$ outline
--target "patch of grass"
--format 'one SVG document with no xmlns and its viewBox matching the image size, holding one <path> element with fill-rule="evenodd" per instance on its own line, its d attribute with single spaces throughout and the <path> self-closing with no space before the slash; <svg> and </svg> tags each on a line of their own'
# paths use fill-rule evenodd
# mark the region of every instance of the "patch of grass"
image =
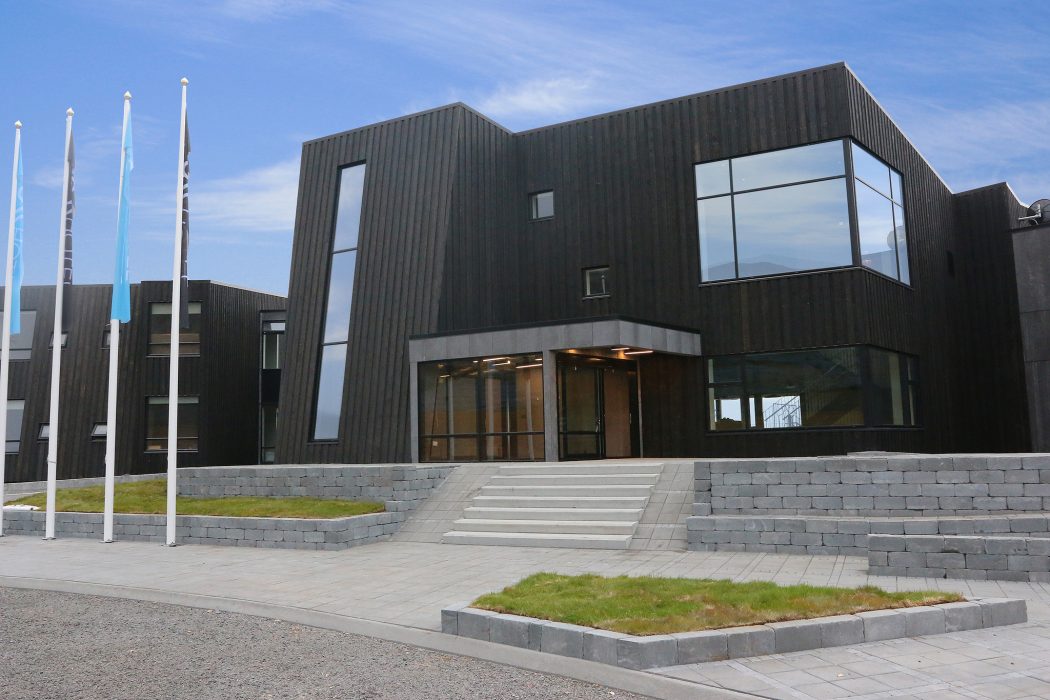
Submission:
<svg viewBox="0 0 1050 700">
<path fill-rule="evenodd" d="M 572 576 L 539 572 L 497 593 L 481 596 L 471 605 L 482 609 L 585 626 L 636 635 L 651 635 L 704 630 L 861 612 L 865 611 L 935 604 L 963 600 L 958 594 L 926 591 L 892 593 L 870 586 L 853 589 L 802 585 L 782 586 L 769 582 L 736 583 L 728 580 L 582 575 Z"/>
<path fill-rule="evenodd" d="M 207 515 L 216 516 L 329 519 L 382 512 L 386 509 L 380 502 L 323 499 L 303 497 L 276 498 L 239 496 L 209 498 L 178 496 L 176 504 L 177 513 L 181 515 Z M 149 514 L 167 513 L 166 480 L 150 480 L 116 484 L 114 494 L 114 511 L 120 513 Z M 100 485 L 79 488 L 61 489 L 56 492 L 56 510 L 61 511 L 86 512 L 102 512 L 104 504 L 104 487 Z M 13 503 L 35 505 L 42 509 L 45 507 L 45 494 L 39 493 L 13 501 Z"/>
</svg>

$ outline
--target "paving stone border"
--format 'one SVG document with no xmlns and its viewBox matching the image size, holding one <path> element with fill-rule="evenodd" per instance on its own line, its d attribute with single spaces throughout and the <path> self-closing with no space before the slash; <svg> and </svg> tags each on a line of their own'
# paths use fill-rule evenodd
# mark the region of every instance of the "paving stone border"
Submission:
<svg viewBox="0 0 1050 700">
<path fill-rule="evenodd" d="M 1050 537 L 973 536 L 901 535 L 872 535 L 869 539 L 869 573 L 874 575 L 989 580 L 1027 581 L 1050 583 Z"/>
<path fill-rule="evenodd" d="M 1027 621 L 1027 608 L 1024 599 L 979 598 L 964 602 L 896 609 L 708 631 L 664 635 L 636 636 L 532 618 L 502 614 L 470 607 L 469 602 L 442 609 L 441 620 L 444 633 L 602 663 L 636 670 L 782 653 L 1023 623 Z"/>
<path fill-rule="evenodd" d="M 1050 538 L 1050 513 L 1008 515 L 873 518 L 869 517 L 716 515 L 712 516 L 691 516 L 686 519 L 688 548 L 695 551 L 741 551 L 795 554 L 821 554 L 868 557 L 870 535 L 1023 536 L 1035 538 Z"/>
<path fill-rule="evenodd" d="M 324 550 L 340 550 L 388 539 L 408 516 L 405 512 L 385 512 L 344 518 L 324 519 L 264 518 L 211 516 L 176 516 L 176 541 L 180 544 L 204 544 L 249 547 Z M 140 541 L 164 543 L 167 517 L 161 515 L 121 514 L 114 514 L 114 539 L 118 541 Z M 56 517 L 56 537 L 103 538 L 102 513 L 57 512 Z M 10 511 L 4 511 L 6 535 L 44 535 L 44 511 Z"/>
<path fill-rule="evenodd" d="M 707 460 L 694 462 L 694 480 L 697 515 L 744 514 L 764 515 L 925 516 L 982 515 L 992 513 L 1050 511 L 1050 454 L 1026 454 L 860 455 L 833 457 Z"/>
</svg>

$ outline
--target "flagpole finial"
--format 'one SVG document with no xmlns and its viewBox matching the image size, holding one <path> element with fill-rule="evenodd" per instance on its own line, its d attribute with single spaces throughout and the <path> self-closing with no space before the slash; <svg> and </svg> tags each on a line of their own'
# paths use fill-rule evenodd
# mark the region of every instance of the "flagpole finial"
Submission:
<svg viewBox="0 0 1050 700">
<path fill-rule="evenodd" d="M 130 100 L 132 96 L 129 90 L 124 93 L 124 97 L 125 101 L 129 101 Z"/>
<path fill-rule="evenodd" d="M 188 81 L 189 82 L 187 78 L 183 77 L 180 81 L 181 85 L 185 86 L 188 85 Z"/>
<path fill-rule="evenodd" d="M 74 110 L 70 107 L 69 109 L 68 107 L 66 114 L 68 117 L 72 117 L 74 114 Z"/>
<path fill-rule="evenodd" d="M 17 121 L 16 120 L 15 125 L 16 130 L 20 130 L 22 126 L 22 122 L 21 121 Z"/>
</svg>

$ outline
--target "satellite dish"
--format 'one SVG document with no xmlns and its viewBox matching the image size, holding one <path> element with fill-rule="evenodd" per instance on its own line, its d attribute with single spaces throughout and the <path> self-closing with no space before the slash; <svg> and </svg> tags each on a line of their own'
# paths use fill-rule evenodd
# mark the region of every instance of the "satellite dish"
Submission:
<svg viewBox="0 0 1050 700">
<path fill-rule="evenodd" d="M 1021 218 L 1022 221 L 1026 221 L 1028 224 L 1033 226 L 1043 224 L 1050 223 L 1050 199 L 1039 199 L 1031 204 L 1028 208 L 1027 215 Z"/>
</svg>

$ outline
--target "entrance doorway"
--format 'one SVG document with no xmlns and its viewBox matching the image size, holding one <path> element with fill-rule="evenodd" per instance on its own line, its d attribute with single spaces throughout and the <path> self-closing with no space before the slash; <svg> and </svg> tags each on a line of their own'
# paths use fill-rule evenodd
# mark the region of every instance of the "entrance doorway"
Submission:
<svg viewBox="0 0 1050 700">
<path fill-rule="evenodd" d="M 636 362 L 575 354 L 558 354 L 557 358 L 558 398 L 559 459 L 567 460 L 638 457 L 640 453 L 637 370 Z"/>
</svg>

